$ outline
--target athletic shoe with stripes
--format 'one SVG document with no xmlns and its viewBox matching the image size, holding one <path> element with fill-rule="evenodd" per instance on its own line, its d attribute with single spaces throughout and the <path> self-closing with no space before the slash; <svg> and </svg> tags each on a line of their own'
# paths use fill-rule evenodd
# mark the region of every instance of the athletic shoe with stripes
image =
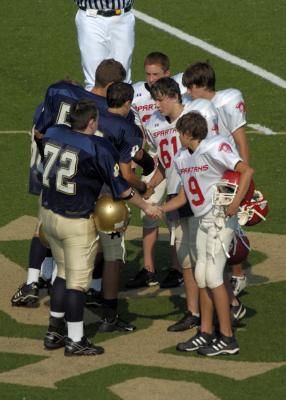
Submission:
<svg viewBox="0 0 286 400">
<path fill-rule="evenodd" d="M 12 295 L 11 302 L 12 306 L 23 307 L 38 307 L 39 305 L 39 291 L 38 286 L 36 282 L 33 282 L 30 284 L 23 283 L 17 290 L 13 296 Z"/>
<path fill-rule="evenodd" d="M 81 341 L 77 342 L 72 341 L 72 339 L 68 338 L 66 338 L 65 350 L 64 355 L 67 356 L 92 356 L 99 355 L 104 353 L 104 348 L 100 346 L 96 346 L 91 343 L 86 337 L 82 337 Z"/>
<path fill-rule="evenodd" d="M 222 355 L 226 354 L 230 354 L 233 355 L 238 353 L 239 351 L 239 346 L 234 336 L 230 337 L 225 336 L 221 334 L 220 335 L 216 341 L 210 343 L 206 346 L 202 347 L 199 348 L 197 352 L 198 354 L 206 356 L 214 356 L 222 354 Z"/>
<path fill-rule="evenodd" d="M 188 341 L 180 343 L 177 344 L 176 349 L 178 351 L 182 351 L 191 352 L 197 350 L 202 347 L 207 346 L 212 344 L 215 339 L 216 338 L 214 334 L 211 335 L 205 332 L 201 332 L 199 329 L 198 332 L 191 338 Z"/>
</svg>

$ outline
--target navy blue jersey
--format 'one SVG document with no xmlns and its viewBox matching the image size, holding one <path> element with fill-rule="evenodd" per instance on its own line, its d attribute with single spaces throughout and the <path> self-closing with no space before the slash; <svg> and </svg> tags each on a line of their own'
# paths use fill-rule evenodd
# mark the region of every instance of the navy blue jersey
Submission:
<svg viewBox="0 0 286 400">
<path fill-rule="evenodd" d="M 36 124 L 36 130 L 44 134 L 48 128 L 56 124 L 64 124 L 69 126 L 69 113 L 71 104 L 82 99 L 89 99 L 95 101 L 96 104 L 100 112 L 107 109 L 107 103 L 105 97 L 97 95 L 87 91 L 80 86 L 65 81 L 61 81 L 48 87 L 45 98 L 43 111 L 40 116 Z"/>
<path fill-rule="evenodd" d="M 141 130 L 135 123 L 131 122 L 126 118 L 120 115 L 106 111 L 101 111 L 99 119 L 98 130 L 102 133 L 104 137 L 111 142 L 120 154 L 120 159 L 119 159 L 121 163 L 129 163 L 132 159 L 137 151 L 142 148 L 143 144 L 143 138 Z"/>
<path fill-rule="evenodd" d="M 28 188 L 29 194 L 40 195 L 42 184 L 41 161 L 41 157 L 39 151 L 33 136 L 33 131 L 36 124 L 42 112 L 43 108 L 43 103 L 40 103 L 36 109 L 33 117 L 33 121 L 31 149 L 31 159 L 30 163 L 29 182 L 29 190 Z"/>
<path fill-rule="evenodd" d="M 114 198 L 120 198 L 120 194 L 129 188 L 128 183 L 121 177 L 118 164 L 119 160 L 119 156 L 117 152 L 114 148 L 106 139 L 73 131 L 68 127 L 62 125 L 53 127 L 48 129 L 44 137 L 44 151 L 45 155 L 44 164 L 43 183 L 42 204 L 45 208 L 50 209 L 54 212 L 69 218 L 75 218 L 88 217 L 94 209 L 94 204 L 98 197 L 104 183 L 109 186 Z"/>
</svg>

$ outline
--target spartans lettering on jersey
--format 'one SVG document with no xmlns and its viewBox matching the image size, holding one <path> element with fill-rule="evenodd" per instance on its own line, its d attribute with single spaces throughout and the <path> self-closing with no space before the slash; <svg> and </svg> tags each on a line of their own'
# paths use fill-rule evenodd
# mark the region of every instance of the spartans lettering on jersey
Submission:
<svg viewBox="0 0 286 400">
<path fill-rule="evenodd" d="M 209 167 L 206 163 L 205 165 L 199 166 L 190 167 L 182 168 L 180 170 L 180 174 L 184 174 L 196 172 L 204 172 L 208 170 L 209 168 Z"/>
<path fill-rule="evenodd" d="M 163 130 L 155 132 L 153 132 L 151 133 L 154 138 L 162 136 L 165 136 L 169 134 L 175 134 L 177 131 L 175 127 L 172 128 Z"/>
</svg>

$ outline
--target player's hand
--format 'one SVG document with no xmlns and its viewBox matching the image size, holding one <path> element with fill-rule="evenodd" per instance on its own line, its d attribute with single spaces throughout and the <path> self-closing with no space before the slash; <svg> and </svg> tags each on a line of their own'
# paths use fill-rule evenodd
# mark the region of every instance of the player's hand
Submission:
<svg viewBox="0 0 286 400">
<path fill-rule="evenodd" d="M 144 210 L 146 214 L 147 215 L 152 218 L 157 219 L 155 218 L 160 218 L 162 217 L 162 213 L 159 206 L 151 204 L 147 204 L 146 207 L 146 209 Z"/>
<path fill-rule="evenodd" d="M 154 192 L 155 192 L 154 187 L 149 187 L 149 189 L 147 184 L 147 190 L 145 194 L 143 196 L 144 199 L 146 200 L 150 198 Z"/>
<path fill-rule="evenodd" d="M 236 203 L 232 202 L 227 208 L 225 214 L 227 216 L 232 216 L 237 215 L 237 214 L 239 210 L 239 204 L 237 205 Z"/>
</svg>

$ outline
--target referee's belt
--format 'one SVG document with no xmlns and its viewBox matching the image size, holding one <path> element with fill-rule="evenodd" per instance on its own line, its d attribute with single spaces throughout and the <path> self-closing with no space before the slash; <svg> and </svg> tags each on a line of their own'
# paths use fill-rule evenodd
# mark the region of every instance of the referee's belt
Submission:
<svg viewBox="0 0 286 400">
<path fill-rule="evenodd" d="M 103 16 L 106 17 L 118 16 L 124 13 L 126 13 L 130 11 L 132 7 L 131 3 L 130 5 L 122 9 L 118 9 L 102 10 L 90 9 L 92 10 L 97 11 L 97 15 Z M 89 10 L 90 8 L 79 6 L 79 9 L 85 11 Z"/>
</svg>

